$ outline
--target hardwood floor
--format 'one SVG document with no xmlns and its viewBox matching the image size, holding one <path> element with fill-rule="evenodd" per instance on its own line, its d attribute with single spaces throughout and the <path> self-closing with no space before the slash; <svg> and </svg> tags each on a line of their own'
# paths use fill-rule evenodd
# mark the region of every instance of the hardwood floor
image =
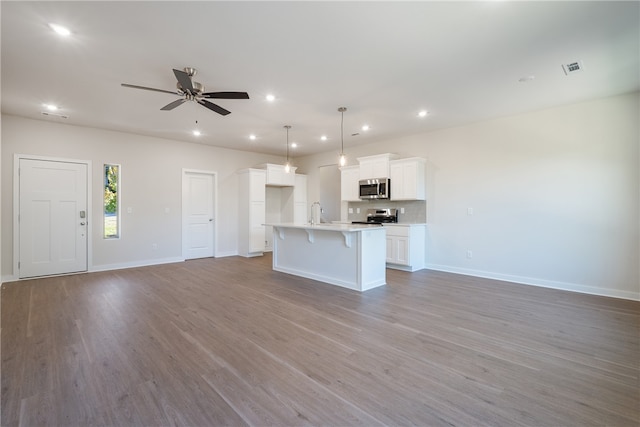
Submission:
<svg viewBox="0 0 640 427">
<path fill-rule="evenodd" d="M 414 273 L 387 270 L 387 286 L 360 293 L 272 271 L 270 256 L 249 259 L 233 257 L 3 284 L 1 306 L 2 426 L 71 425 L 207 426 L 212 425 L 289 425 L 554 426 L 638 426 L 640 422 L 640 303 L 533 287 L 426 270 Z"/>
</svg>

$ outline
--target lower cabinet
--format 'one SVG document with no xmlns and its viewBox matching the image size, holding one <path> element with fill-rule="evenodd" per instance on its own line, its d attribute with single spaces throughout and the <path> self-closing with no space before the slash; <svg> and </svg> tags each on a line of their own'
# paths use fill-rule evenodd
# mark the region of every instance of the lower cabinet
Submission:
<svg viewBox="0 0 640 427">
<path fill-rule="evenodd" d="M 426 224 L 388 225 L 385 224 L 386 236 L 386 259 L 387 267 L 397 269 L 408 271 L 416 271 L 425 268 L 425 238 Z"/>
</svg>

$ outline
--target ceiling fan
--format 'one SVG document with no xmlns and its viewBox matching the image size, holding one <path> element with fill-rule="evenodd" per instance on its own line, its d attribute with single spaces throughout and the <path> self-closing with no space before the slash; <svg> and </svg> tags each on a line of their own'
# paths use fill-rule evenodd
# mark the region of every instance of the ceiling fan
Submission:
<svg viewBox="0 0 640 427">
<path fill-rule="evenodd" d="M 125 87 L 162 92 L 181 96 L 181 98 L 172 102 L 160 109 L 166 111 L 173 109 L 187 101 L 193 101 L 221 115 L 229 115 L 229 111 L 207 100 L 208 99 L 249 99 L 248 92 L 204 92 L 204 85 L 191 79 L 197 72 L 196 68 L 185 67 L 184 71 L 173 69 L 175 75 L 177 80 L 177 91 L 172 91 L 122 83 L 121 85 Z"/>
</svg>

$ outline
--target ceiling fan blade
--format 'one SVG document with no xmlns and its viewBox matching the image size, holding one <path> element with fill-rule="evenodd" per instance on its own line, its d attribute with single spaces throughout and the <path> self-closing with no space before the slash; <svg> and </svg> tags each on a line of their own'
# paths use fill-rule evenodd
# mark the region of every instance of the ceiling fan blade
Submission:
<svg viewBox="0 0 640 427">
<path fill-rule="evenodd" d="M 249 99 L 249 96 L 247 92 L 209 92 L 201 94 L 206 98 L 229 99 Z"/>
<path fill-rule="evenodd" d="M 182 98 L 172 102 L 161 108 L 161 110 L 167 111 L 175 108 L 180 105 L 186 101 L 186 99 Z"/>
<path fill-rule="evenodd" d="M 167 93 L 175 95 L 177 94 L 177 91 L 170 91 L 159 89 L 152 88 L 135 85 L 128 84 L 122 83 L 121 86 L 126 87 L 138 89 L 140 89 L 152 91 Z"/>
<path fill-rule="evenodd" d="M 197 102 L 207 108 L 222 115 L 227 115 L 231 113 L 231 112 L 215 104 L 208 101 L 201 99 L 203 100 L 198 100 Z"/>
<path fill-rule="evenodd" d="M 194 90 L 190 76 L 185 72 L 180 70 L 174 69 L 173 70 L 173 71 L 176 77 L 182 88 L 192 94 Z"/>
</svg>

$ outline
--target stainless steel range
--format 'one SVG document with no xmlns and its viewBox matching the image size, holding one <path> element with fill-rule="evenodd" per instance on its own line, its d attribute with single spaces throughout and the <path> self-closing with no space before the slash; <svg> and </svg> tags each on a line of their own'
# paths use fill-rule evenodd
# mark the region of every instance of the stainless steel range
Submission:
<svg viewBox="0 0 640 427">
<path fill-rule="evenodd" d="M 398 223 L 398 213 L 397 209 L 391 208 L 385 208 L 383 209 L 367 209 L 367 214 L 366 221 L 354 221 L 351 223 L 358 224 L 364 224 L 381 225 L 385 223 Z"/>
</svg>

